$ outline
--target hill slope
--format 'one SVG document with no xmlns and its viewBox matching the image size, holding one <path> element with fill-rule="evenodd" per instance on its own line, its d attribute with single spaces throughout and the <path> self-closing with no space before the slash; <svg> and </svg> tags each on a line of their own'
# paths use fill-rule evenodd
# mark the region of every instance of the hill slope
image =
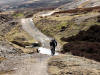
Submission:
<svg viewBox="0 0 100 75">
<path fill-rule="evenodd" d="M 44 7 L 42 8 L 49 7 L 54 7 L 62 5 L 69 2 L 70 2 L 74 0 L 9 0 L 3 1 L 5 0 L 0 0 L 0 9 L 3 10 L 13 9 L 17 9 L 30 8 L 39 8 Z"/>
<path fill-rule="evenodd" d="M 78 8 L 84 8 L 93 7 L 100 6 L 100 1 L 98 0 L 75 0 L 71 2 L 61 6 L 56 9 L 59 10 L 66 10 Z"/>
</svg>

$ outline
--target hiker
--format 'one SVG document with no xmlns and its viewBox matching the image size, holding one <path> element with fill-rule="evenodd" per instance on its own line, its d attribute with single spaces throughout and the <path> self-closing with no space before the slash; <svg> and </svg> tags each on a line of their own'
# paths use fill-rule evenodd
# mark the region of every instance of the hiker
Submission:
<svg viewBox="0 0 100 75">
<path fill-rule="evenodd" d="M 51 53 L 52 57 L 55 53 L 55 48 L 57 45 L 57 43 L 55 39 L 52 39 L 50 42 Z"/>
</svg>

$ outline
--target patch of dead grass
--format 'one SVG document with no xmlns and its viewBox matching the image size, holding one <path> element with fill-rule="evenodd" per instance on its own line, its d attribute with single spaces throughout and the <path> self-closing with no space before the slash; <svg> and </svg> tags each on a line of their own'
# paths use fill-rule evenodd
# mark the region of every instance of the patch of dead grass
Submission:
<svg viewBox="0 0 100 75">
<path fill-rule="evenodd" d="M 26 42 L 32 43 L 36 41 L 37 40 L 34 40 L 32 36 L 31 36 L 20 27 L 21 26 L 17 26 L 11 30 L 5 37 L 8 41 L 15 41 L 13 40 Z"/>
<path fill-rule="evenodd" d="M 15 27 L 9 32 L 5 35 L 5 39 L 6 37 L 7 41 L 11 42 L 14 41 L 24 44 L 30 44 L 36 42 L 36 40 L 33 40 L 35 39 L 22 29 L 20 25 L 18 25 Z M 25 53 L 32 53 L 36 52 L 36 49 L 32 48 L 25 48 L 17 45 L 13 43 L 11 44 L 16 48 L 20 49 Z"/>
<path fill-rule="evenodd" d="M 6 60 L 6 58 L 2 57 L 0 57 L 0 61 Z"/>
</svg>

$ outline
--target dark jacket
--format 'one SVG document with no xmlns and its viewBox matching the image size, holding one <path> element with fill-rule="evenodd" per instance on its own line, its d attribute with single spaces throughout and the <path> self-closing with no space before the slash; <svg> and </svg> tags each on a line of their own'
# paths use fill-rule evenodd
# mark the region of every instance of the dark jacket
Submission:
<svg viewBox="0 0 100 75">
<path fill-rule="evenodd" d="M 57 45 L 57 44 L 56 40 L 51 40 L 50 45 L 51 46 L 56 47 Z"/>
</svg>

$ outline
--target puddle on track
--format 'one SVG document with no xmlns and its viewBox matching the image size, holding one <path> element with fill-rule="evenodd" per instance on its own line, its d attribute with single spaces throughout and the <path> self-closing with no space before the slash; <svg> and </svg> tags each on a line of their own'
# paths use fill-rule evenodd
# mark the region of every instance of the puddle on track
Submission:
<svg viewBox="0 0 100 75">
<path fill-rule="evenodd" d="M 51 55 L 51 50 L 47 48 L 39 47 L 38 49 L 39 53 L 44 54 Z M 55 55 L 59 55 L 60 54 L 56 52 Z"/>
</svg>

